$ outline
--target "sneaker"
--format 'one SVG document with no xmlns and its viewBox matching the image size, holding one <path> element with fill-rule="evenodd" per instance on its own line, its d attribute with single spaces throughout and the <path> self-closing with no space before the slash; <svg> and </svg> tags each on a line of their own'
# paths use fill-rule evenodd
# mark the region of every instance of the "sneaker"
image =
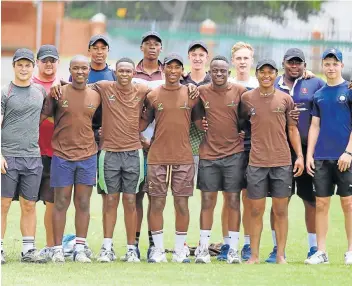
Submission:
<svg viewBox="0 0 352 286">
<path fill-rule="evenodd" d="M 269 256 L 265 261 L 265 262 L 270 263 L 276 263 L 277 250 L 277 246 L 274 246 L 273 250 L 269 255 Z"/>
<path fill-rule="evenodd" d="M 45 263 L 47 262 L 46 257 L 43 256 L 38 253 L 40 252 L 35 249 L 31 249 L 25 253 L 24 255 L 22 251 L 21 256 L 21 262 L 30 263 Z"/>
<path fill-rule="evenodd" d="M 308 258 L 315 254 L 318 250 L 319 249 L 315 246 L 314 246 L 312 247 L 311 247 L 307 255 L 307 259 Z"/>
<path fill-rule="evenodd" d="M 92 251 L 87 244 L 84 246 L 84 250 L 85 252 L 87 257 L 90 259 L 93 257 L 93 252 Z"/>
<path fill-rule="evenodd" d="M 47 246 L 45 247 L 39 251 L 39 254 L 47 259 L 47 261 L 50 261 L 52 259 L 53 255 L 53 248 L 51 247 L 47 247 Z"/>
<path fill-rule="evenodd" d="M 1 264 L 5 264 L 6 262 L 5 257 L 5 253 L 2 249 L 1 254 Z"/>
<path fill-rule="evenodd" d="M 241 259 L 239 255 L 238 250 L 230 249 L 227 256 L 227 263 L 230 264 L 237 264 L 241 263 Z"/>
<path fill-rule="evenodd" d="M 221 246 L 220 253 L 217 257 L 217 260 L 220 261 L 226 261 L 227 259 L 227 257 L 230 247 L 228 244 L 224 244 Z"/>
<path fill-rule="evenodd" d="M 83 251 L 77 251 L 75 250 L 73 254 L 73 261 L 77 262 L 86 263 L 91 263 L 91 259 L 87 257 L 86 253 L 83 249 Z"/>
<path fill-rule="evenodd" d="M 172 258 L 172 262 L 183 263 L 190 263 L 190 258 L 189 260 L 190 252 L 188 246 L 184 246 L 184 248 L 180 249 L 176 249 L 173 253 Z"/>
<path fill-rule="evenodd" d="M 242 261 L 246 261 L 249 260 L 249 259 L 251 255 L 251 251 L 250 244 L 245 244 L 242 249 L 241 254 Z"/>
<path fill-rule="evenodd" d="M 318 264 L 328 264 L 329 262 L 327 254 L 322 251 L 320 251 L 318 250 L 315 254 L 311 256 L 304 261 L 305 264 L 309 264 L 313 265 Z"/>
<path fill-rule="evenodd" d="M 129 263 L 138 262 L 136 263 L 140 262 L 140 259 L 138 258 L 138 254 L 136 250 L 137 249 L 129 249 L 125 255 L 126 256 L 121 257 L 120 260 L 126 262 L 131 262 Z"/>
<path fill-rule="evenodd" d="M 200 249 L 196 250 L 197 254 L 196 256 L 195 263 L 210 263 L 211 261 L 209 252 L 208 248 L 203 246 L 204 247 L 200 246 L 198 248 Z"/>
<path fill-rule="evenodd" d="M 97 260 L 98 262 L 107 263 L 112 262 L 116 260 L 116 256 L 114 251 L 112 247 L 111 250 L 112 251 L 107 250 L 102 246 L 98 257 Z M 87 257 L 89 258 L 88 255 Z"/>
<path fill-rule="evenodd" d="M 345 253 L 345 264 L 348 265 L 352 265 L 352 251 L 349 251 Z"/>
<path fill-rule="evenodd" d="M 55 249 L 54 251 L 53 249 L 52 262 L 55 263 L 65 263 L 65 258 L 63 249 Z"/>
<path fill-rule="evenodd" d="M 157 248 L 155 247 L 156 246 L 152 247 L 150 252 L 149 257 L 147 261 L 149 263 L 155 263 L 168 262 L 166 256 L 165 251 L 161 249 Z"/>
<path fill-rule="evenodd" d="M 154 247 L 155 249 L 155 246 L 151 246 L 148 248 L 147 255 L 147 261 L 150 257 L 150 255 L 153 249 Z"/>
</svg>

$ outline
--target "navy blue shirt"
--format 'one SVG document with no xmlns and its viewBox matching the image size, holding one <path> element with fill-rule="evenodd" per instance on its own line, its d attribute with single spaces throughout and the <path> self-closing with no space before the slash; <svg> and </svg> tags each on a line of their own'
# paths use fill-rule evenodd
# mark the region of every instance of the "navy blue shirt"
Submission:
<svg viewBox="0 0 352 286">
<path fill-rule="evenodd" d="M 294 103 L 301 103 L 300 108 L 305 108 L 306 110 L 301 111 L 299 118 L 298 124 L 298 128 L 301 137 L 301 141 L 303 145 L 307 146 L 308 136 L 309 129 L 311 121 L 311 113 L 313 106 L 313 97 L 315 93 L 325 85 L 324 81 L 318 78 L 304 79 L 303 78 L 297 79 L 291 91 L 283 82 L 283 76 L 279 76 L 275 81 L 274 86 L 278 89 L 286 93 L 291 95 Z"/>
<path fill-rule="evenodd" d="M 319 117 L 320 119 L 320 130 L 315 149 L 314 158 L 316 160 L 338 160 L 345 150 L 349 141 L 351 130 L 351 113 L 352 91 L 348 89 L 348 82 L 346 81 L 336 86 L 330 86 L 326 85 L 314 94 L 312 116 Z"/>
</svg>

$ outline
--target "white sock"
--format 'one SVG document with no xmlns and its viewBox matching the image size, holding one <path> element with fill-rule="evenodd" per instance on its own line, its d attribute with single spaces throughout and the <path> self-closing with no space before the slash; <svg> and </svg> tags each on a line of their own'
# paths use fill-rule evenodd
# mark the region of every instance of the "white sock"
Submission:
<svg viewBox="0 0 352 286">
<path fill-rule="evenodd" d="M 135 250 L 136 248 L 136 246 L 134 245 L 127 245 L 127 251 L 131 250 Z"/>
<path fill-rule="evenodd" d="M 112 238 L 104 238 L 103 241 L 103 246 L 107 251 L 111 251 L 112 247 Z"/>
<path fill-rule="evenodd" d="M 163 230 L 158 230 L 160 231 L 152 231 L 152 235 L 154 243 L 156 248 L 162 249 L 164 251 L 163 233 Z"/>
<path fill-rule="evenodd" d="M 275 230 L 272 230 L 272 238 L 274 246 L 274 247 L 277 246 L 276 235 Z"/>
<path fill-rule="evenodd" d="M 203 246 L 207 247 L 208 249 L 211 234 L 211 230 L 200 230 L 200 245 Z"/>
<path fill-rule="evenodd" d="M 224 244 L 225 244 L 229 245 L 230 243 L 230 237 L 229 236 L 225 236 L 224 238 L 223 236 Z"/>
<path fill-rule="evenodd" d="M 51 248 L 54 250 L 54 251 L 58 249 L 61 250 L 63 250 L 63 246 L 61 245 L 57 245 Z"/>
<path fill-rule="evenodd" d="M 229 242 L 230 247 L 231 248 L 229 249 L 238 250 L 239 237 L 240 233 L 239 232 L 229 231 L 230 243 Z"/>
<path fill-rule="evenodd" d="M 176 231 L 175 234 L 175 246 L 174 251 L 183 249 L 184 246 L 186 241 L 187 233 L 188 232 L 180 232 Z"/>
<path fill-rule="evenodd" d="M 34 237 L 32 236 L 24 236 L 23 239 L 23 245 L 22 250 L 23 254 L 25 254 L 30 250 L 35 248 L 34 239 Z"/>
<path fill-rule="evenodd" d="M 308 238 L 309 246 L 309 250 L 311 247 L 315 247 L 313 246 L 317 247 L 317 238 L 315 233 L 308 233 Z"/>
<path fill-rule="evenodd" d="M 244 245 L 250 245 L 250 235 L 244 235 Z"/>
<path fill-rule="evenodd" d="M 77 252 L 84 251 L 85 244 L 86 242 L 86 238 L 78 237 L 76 237 L 76 244 L 75 249 Z"/>
</svg>

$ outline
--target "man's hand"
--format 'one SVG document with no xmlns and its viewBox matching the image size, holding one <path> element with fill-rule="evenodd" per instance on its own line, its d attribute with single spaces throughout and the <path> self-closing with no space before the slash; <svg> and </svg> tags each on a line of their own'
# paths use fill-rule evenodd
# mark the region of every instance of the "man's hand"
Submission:
<svg viewBox="0 0 352 286">
<path fill-rule="evenodd" d="M 57 84 L 53 85 L 50 89 L 50 93 L 49 93 L 51 97 L 55 98 L 57 100 L 61 97 L 62 93 L 62 91 L 61 84 Z"/>
<path fill-rule="evenodd" d="M 4 157 L 1 155 L 1 174 L 6 174 L 6 170 L 8 167 L 7 163 Z"/>
<path fill-rule="evenodd" d="M 347 170 L 351 167 L 352 156 L 348 154 L 344 153 L 340 156 L 340 157 L 337 164 L 340 172 L 345 172 Z"/>
<path fill-rule="evenodd" d="M 150 147 L 150 141 L 148 139 L 144 138 L 144 140 L 141 140 L 142 146 L 145 151 L 148 151 Z"/>
<path fill-rule="evenodd" d="M 349 84 L 348 89 L 352 89 L 352 79 Z"/>
<path fill-rule="evenodd" d="M 296 160 L 294 165 L 293 174 L 294 172 L 294 177 L 298 177 L 301 176 L 304 170 L 304 162 L 303 155 L 300 155 Z"/>
<path fill-rule="evenodd" d="M 315 170 L 315 166 L 314 159 L 312 156 L 307 156 L 306 159 L 306 168 L 307 172 L 310 176 L 314 177 Z"/>
<path fill-rule="evenodd" d="M 208 123 L 205 116 L 204 118 L 203 116 L 202 121 L 202 127 L 204 132 L 206 132 L 208 129 Z"/>
<path fill-rule="evenodd" d="M 314 73 L 313 72 L 309 70 L 305 70 L 303 76 L 301 76 L 305 79 L 308 79 L 316 77 Z"/>
<path fill-rule="evenodd" d="M 242 140 L 243 141 L 245 137 L 245 133 L 242 129 L 239 134 L 240 140 Z"/>
<path fill-rule="evenodd" d="M 188 87 L 188 93 L 190 98 L 193 99 L 197 98 L 199 95 L 199 91 L 197 87 L 198 86 L 196 86 L 193 84 L 189 84 Z"/>
</svg>

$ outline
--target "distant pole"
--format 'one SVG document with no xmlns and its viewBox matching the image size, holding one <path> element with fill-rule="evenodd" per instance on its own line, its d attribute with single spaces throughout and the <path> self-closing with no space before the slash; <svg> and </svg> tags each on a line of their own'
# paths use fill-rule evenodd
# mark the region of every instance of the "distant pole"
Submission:
<svg viewBox="0 0 352 286">
<path fill-rule="evenodd" d="M 37 10 L 36 27 L 36 50 L 38 51 L 41 45 L 42 39 L 42 22 L 43 4 L 41 0 L 37 0 L 36 5 Z"/>
</svg>

